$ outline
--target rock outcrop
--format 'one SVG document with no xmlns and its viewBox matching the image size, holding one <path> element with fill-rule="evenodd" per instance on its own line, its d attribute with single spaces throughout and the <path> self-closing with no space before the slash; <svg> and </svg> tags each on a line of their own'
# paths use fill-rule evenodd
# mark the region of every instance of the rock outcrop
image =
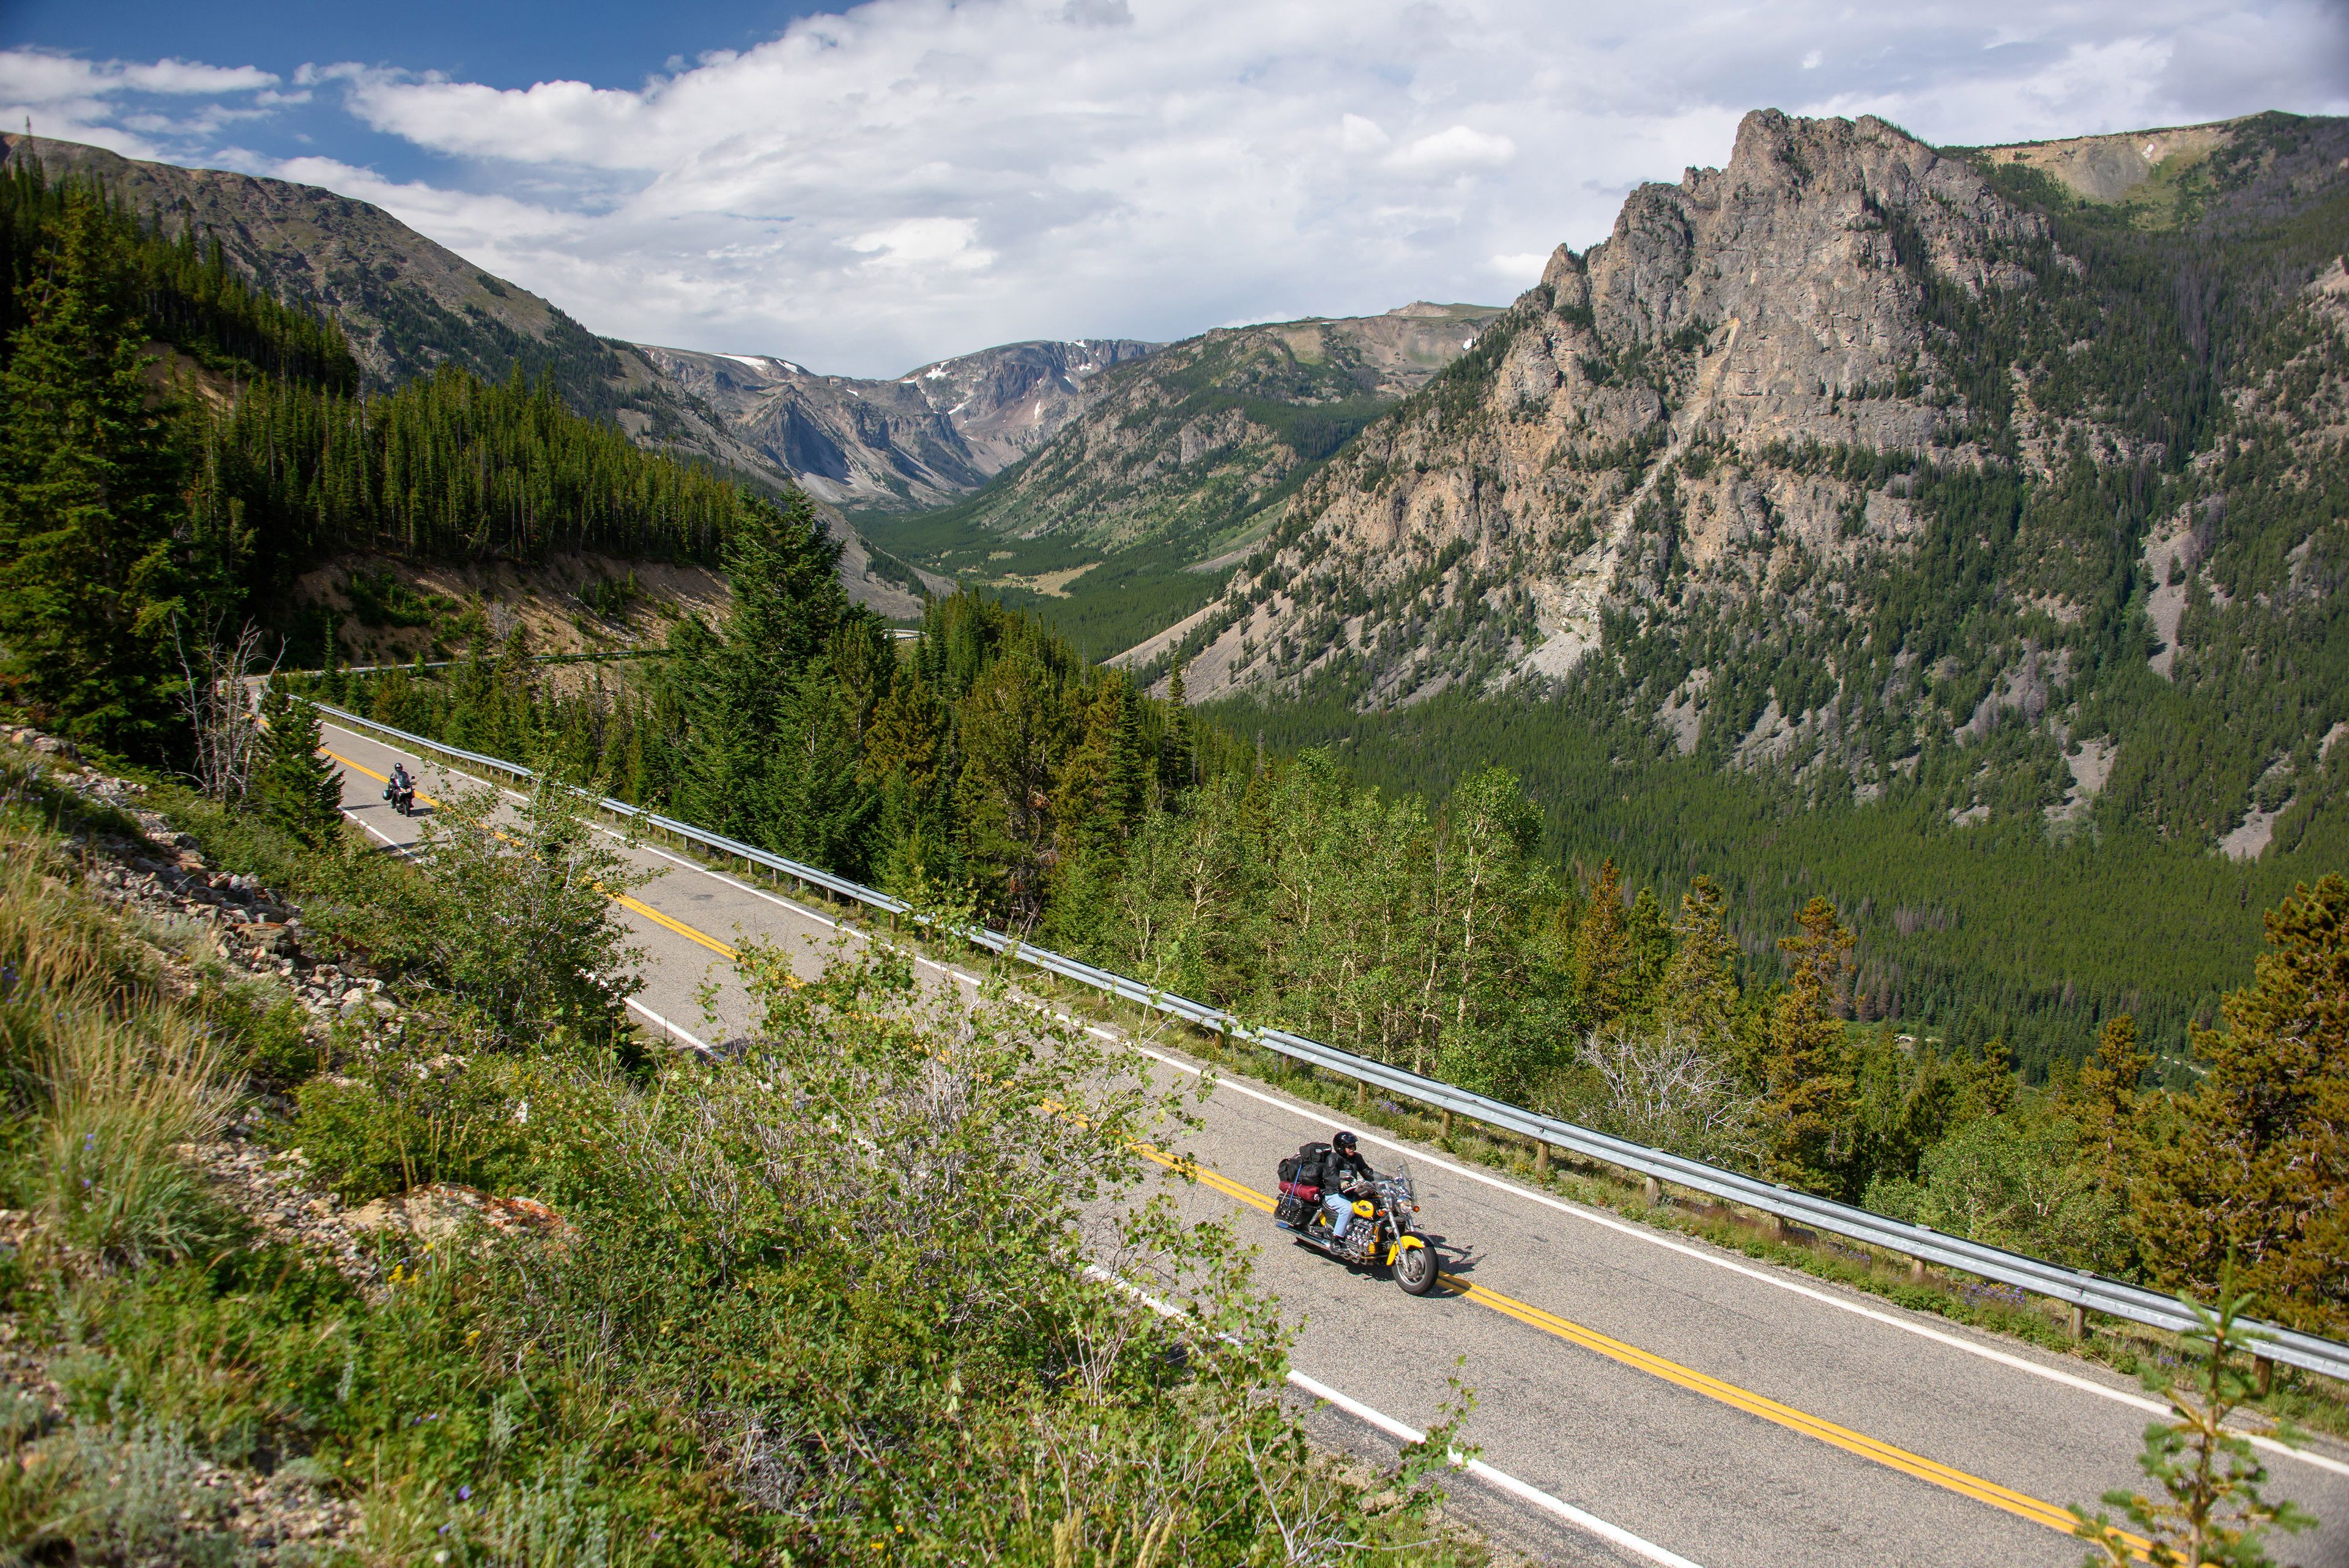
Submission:
<svg viewBox="0 0 2349 1568">
<path fill-rule="evenodd" d="M 2012 149 L 1937 151 L 1881 119 L 1802 119 L 1766 110 L 1745 118 L 1728 164 L 1635 190 L 1603 244 L 1555 253 L 1540 283 L 1485 330 L 1471 351 L 1304 483 L 1216 602 L 1123 656 L 1156 681 L 1181 663 L 1192 696 L 1313 691 L 1374 711 L 1450 691 L 1581 693 L 1587 711 L 1628 717 L 1662 745 L 1868 801 L 1910 784 L 1943 794 L 1953 821 L 2032 809 L 2060 826 L 2088 811 L 2072 761 L 2094 753 L 2129 811 L 2213 843 L 2257 801 L 2271 814 L 2316 766 L 2316 738 L 2349 712 L 2349 691 L 2277 691 L 2282 729 L 2223 767 L 2170 780 L 2175 742 L 2126 737 L 2144 702 L 2097 702 L 2092 686 L 2139 669 L 2238 728 L 2246 693 L 2281 681 L 2278 649 L 2312 670 L 2349 543 L 2331 494 L 2349 447 L 2349 278 L 2312 215 L 2349 204 L 2349 122 L 2268 115 L 2218 127 Z"/>
</svg>

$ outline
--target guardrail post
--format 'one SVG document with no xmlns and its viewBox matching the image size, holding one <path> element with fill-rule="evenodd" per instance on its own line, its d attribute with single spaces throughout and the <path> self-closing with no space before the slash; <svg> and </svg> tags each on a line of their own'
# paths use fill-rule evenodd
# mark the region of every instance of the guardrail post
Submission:
<svg viewBox="0 0 2349 1568">
<path fill-rule="evenodd" d="M 1660 1206 L 1662 1200 L 1662 1195 L 1660 1184 L 1651 1174 L 1643 1178 L 1643 1194 L 1646 1203 L 1651 1207 Z"/>
<path fill-rule="evenodd" d="M 1909 1262 L 1909 1278 L 1912 1283 L 1922 1284 L 1926 1277 L 1926 1263 L 1921 1258 L 1911 1257 Z"/>
<path fill-rule="evenodd" d="M 1440 1116 L 1440 1138 L 1448 1140 L 1452 1135 L 1453 1126 L 1453 1112 L 1448 1108 L 1443 1108 Z"/>
<path fill-rule="evenodd" d="M 2265 1355 L 2255 1355 L 2253 1359 L 2254 1376 L 2256 1391 L 2259 1397 L 2265 1397 L 2272 1391 L 2274 1366 L 2272 1359 Z"/>
<path fill-rule="evenodd" d="M 1536 1151 L 1535 1171 L 1537 1177 L 1546 1177 L 1548 1170 L 1550 1157 L 1549 1146 L 1547 1141 L 1537 1139 L 1535 1144 Z"/>
<path fill-rule="evenodd" d="M 2085 1338 L 2085 1308 L 2075 1302 L 2069 1306 L 2068 1325 L 2070 1338 L 2076 1343 Z"/>
<path fill-rule="evenodd" d="M 1359 1117 L 1367 1110 L 1367 1081 L 1360 1078 L 1355 1081 L 1357 1085 L 1356 1102 L 1356 1113 Z"/>
</svg>

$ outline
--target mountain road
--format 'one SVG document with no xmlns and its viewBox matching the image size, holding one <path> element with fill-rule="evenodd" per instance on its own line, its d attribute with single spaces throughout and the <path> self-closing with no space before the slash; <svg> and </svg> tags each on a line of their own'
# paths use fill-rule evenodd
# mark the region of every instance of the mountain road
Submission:
<svg viewBox="0 0 2349 1568">
<path fill-rule="evenodd" d="M 1267 1219 L 1277 1159 L 1341 1125 L 1331 1110 L 1221 1074 L 1178 1147 L 1207 1179 L 1169 1179 L 1185 1212 L 1201 1219 L 1231 1216 L 1263 1245 L 1256 1276 L 1297 1330 L 1292 1364 L 1306 1378 L 1413 1429 L 1438 1421 L 1454 1377 L 1476 1395 L 1462 1439 L 1523 1490 L 1497 1487 L 1469 1512 L 1502 1514 L 1499 1541 L 1546 1562 L 1689 1563 L 1713 1568 L 1842 1568 L 1855 1563 L 2072 1565 L 2083 1556 L 2064 1508 L 2140 1481 L 2135 1460 L 2144 1428 L 2160 1410 L 2134 1383 L 2095 1363 L 2046 1352 L 1564 1199 L 1429 1147 L 1364 1131 L 1365 1152 L 1381 1170 L 1407 1163 L 1450 1279 L 1429 1299 L 1408 1298 L 1382 1274 L 1357 1273 L 1288 1241 Z M 626 900 L 622 912 L 645 956 L 636 1008 L 649 1025 L 692 1043 L 747 1033 L 750 1002 L 732 971 L 731 950 L 751 939 L 794 950 L 796 967 L 814 974 L 823 943 L 863 940 L 820 906 L 644 843 L 625 851 L 658 877 Z M 2267 1450 L 2271 1495 L 2293 1499 L 2323 1523 L 2278 1547 L 2281 1558 L 2316 1568 L 2349 1568 L 2349 1447 L 2317 1438 L 2305 1451 Z M 404 760 L 429 796 L 449 788 L 439 769 L 368 735 L 328 725 L 325 749 L 345 774 L 345 811 L 384 844 L 405 845 L 417 828 L 381 800 L 380 777 Z M 1326 1406 L 1313 1425 L 1365 1453 L 1392 1442 Z M 1160 1077 L 1187 1081 L 1206 1069 L 1165 1040 L 1144 1041 Z M 976 967 L 927 964 L 938 983 L 977 984 Z"/>
</svg>

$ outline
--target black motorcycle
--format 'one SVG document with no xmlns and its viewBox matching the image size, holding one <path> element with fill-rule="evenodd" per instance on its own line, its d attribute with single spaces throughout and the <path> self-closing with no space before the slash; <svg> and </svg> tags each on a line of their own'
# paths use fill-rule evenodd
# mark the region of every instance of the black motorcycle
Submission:
<svg viewBox="0 0 2349 1568">
<path fill-rule="evenodd" d="M 412 816 L 415 794 L 413 783 L 396 779 L 387 782 L 383 798 L 391 804 L 398 814 L 403 816 Z"/>
<path fill-rule="evenodd" d="M 1274 1212 L 1274 1224 L 1300 1242 L 1349 1265 L 1388 1265 L 1399 1288 L 1414 1296 L 1424 1296 L 1433 1290 L 1441 1274 L 1436 1253 L 1413 1230 L 1412 1216 L 1417 1212 L 1414 1185 L 1406 1168 L 1355 1186 L 1351 1219 L 1344 1241 L 1340 1240 L 1322 1203 L 1320 1188 L 1299 1179 L 1297 1159 L 1283 1159 L 1279 1172 L 1281 1196 Z"/>
</svg>

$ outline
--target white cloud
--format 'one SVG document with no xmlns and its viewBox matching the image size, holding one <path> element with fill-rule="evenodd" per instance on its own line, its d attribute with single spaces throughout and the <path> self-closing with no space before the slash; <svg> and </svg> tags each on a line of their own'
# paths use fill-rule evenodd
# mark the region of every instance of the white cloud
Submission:
<svg viewBox="0 0 2349 1568">
<path fill-rule="evenodd" d="M 192 139 L 207 138 L 229 122 L 265 111 L 280 77 L 251 66 L 223 67 L 171 58 L 151 62 L 94 61 L 40 48 L 0 49 L 0 124 L 13 128 L 29 120 L 39 134 L 86 141 L 135 157 L 155 157 L 178 151 Z M 252 105 L 238 109 L 217 102 L 174 106 L 171 99 L 217 99 L 224 97 L 251 98 Z"/>
<path fill-rule="evenodd" d="M 122 66 L 117 79 L 125 87 L 136 91 L 183 95 L 196 94 L 206 95 L 255 91 L 278 85 L 278 76 L 250 66 L 226 68 L 168 58 L 152 64 Z"/>
<path fill-rule="evenodd" d="M 1418 139 L 1398 151 L 1390 161 L 1398 168 L 1423 171 L 1454 171 L 1476 168 L 1494 169 L 1506 164 L 1516 156 L 1516 144 L 1509 137 L 1486 133 L 1456 124 L 1444 130 Z"/>
<path fill-rule="evenodd" d="M 1360 115 L 1349 113 L 1343 116 L 1340 123 L 1340 140 L 1346 151 L 1353 152 L 1374 152 L 1391 146 L 1391 138 L 1376 122 Z"/>
<path fill-rule="evenodd" d="M 994 254 L 976 244 L 978 226 L 972 220 L 933 217 L 906 220 L 843 242 L 849 249 L 871 255 L 874 264 L 918 272 L 942 265 L 961 270 L 982 268 L 994 260 Z"/>
<path fill-rule="evenodd" d="M 1607 233 L 1631 183 L 1723 161 L 1745 110 L 1879 114 L 1937 141 L 1977 144 L 2214 118 L 2271 107 L 2349 111 L 2349 16 L 2334 0 L 1932 0 L 1855 9 L 1846 0 L 876 0 L 802 21 L 760 47 L 672 63 L 633 87 L 560 81 L 512 90 L 352 64 L 315 64 L 285 85 L 250 67 L 90 62 L 36 50 L 0 51 L 0 113 L 113 145 L 307 179 L 383 205 L 464 255 L 551 298 L 598 332 L 880 374 L 1021 337 L 1170 337 L 1216 322 L 1377 311 L 1413 298 L 1506 299 L 1561 241 L 1585 246 Z M 428 181 L 387 182 L 230 116 L 273 112 L 282 87 L 444 158 Z"/>
</svg>

